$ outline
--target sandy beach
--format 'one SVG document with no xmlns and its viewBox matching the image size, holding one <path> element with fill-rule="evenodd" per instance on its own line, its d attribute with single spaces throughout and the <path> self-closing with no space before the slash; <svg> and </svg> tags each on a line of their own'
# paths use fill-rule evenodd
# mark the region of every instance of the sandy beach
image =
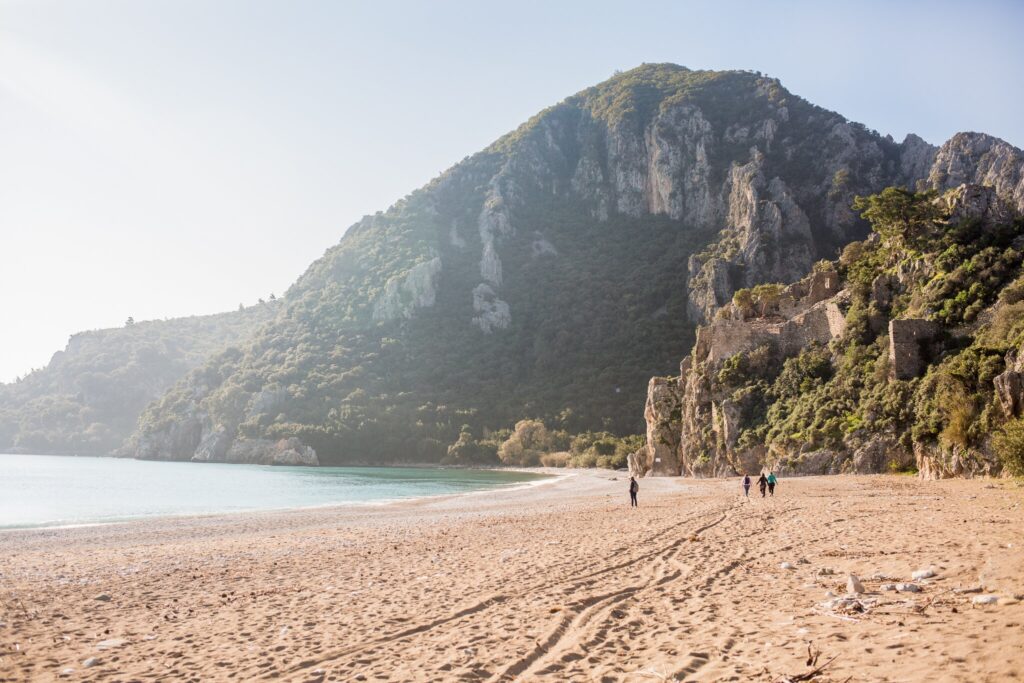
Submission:
<svg viewBox="0 0 1024 683">
<path fill-rule="evenodd" d="M 639 509 L 629 509 L 624 474 L 587 471 L 529 488 L 372 506 L 156 520 L 95 527 L 0 532 L 0 680 L 356 680 L 379 681 L 495 680 L 653 681 L 672 680 L 797 680 L 821 667 L 815 681 L 1000 681 L 1024 678 L 1024 487 L 1010 480 L 922 482 L 909 477 L 828 477 L 782 480 L 775 498 L 741 497 L 738 481 L 642 480 Z M 864 592 L 845 598 L 849 573 L 861 578 Z M 911 578 L 919 569 L 934 572 L 933 578 Z"/>
</svg>

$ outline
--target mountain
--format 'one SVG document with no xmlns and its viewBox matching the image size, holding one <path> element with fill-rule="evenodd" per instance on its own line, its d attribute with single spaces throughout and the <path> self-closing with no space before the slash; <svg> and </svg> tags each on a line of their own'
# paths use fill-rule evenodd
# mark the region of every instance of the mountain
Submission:
<svg viewBox="0 0 1024 683">
<path fill-rule="evenodd" d="M 900 144 L 789 93 L 778 81 L 752 72 L 695 71 L 669 64 L 643 65 L 565 99 L 380 213 L 360 220 L 286 292 L 280 314 L 249 339 L 210 358 L 145 410 L 126 451 L 143 458 L 244 462 L 272 460 L 282 447 L 295 452 L 312 446 L 322 464 L 439 461 L 455 441 L 468 447 L 523 418 L 539 418 L 557 431 L 638 433 L 648 377 L 674 373 L 676 361 L 692 347 L 696 325 L 709 321 L 737 290 L 768 282 L 794 283 L 821 259 L 868 235 L 868 224 L 851 209 L 852 199 L 895 185 L 913 188 L 980 182 L 1020 201 L 1020 151 L 992 137 L 962 133 L 938 149 L 911 135 Z"/>
<path fill-rule="evenodd" d="M 257 328 L 271 319 L 278 307 L 274 301 L 231 313 L 136 323 L 121 328 L 90 331 L 72 335 L 64 351 L 56 351 L 48 365 L 11 384 L 0 384 L 0 452 L 25 452 L 43 454 L 105 455 L 120 447 L 132 432 L 143 409 L 215 352 L 249 338 Z"/>
<path fill-rule="evenodd" d="M 965 184 L 943 193 L 891 188 L 855 203 L 874 227 L 867 240 L 849 244 L 836 261 L 821 261 L 806 278 L 790 286 L 766 285 L 739 291 L 698 333 L 693 351 L 682 361 L 680 377 L 651 379 L 646 410 L 648 444 L 630 459 L 634 473 L 720 475 L 759 471 L 766 466 L 788 475 L 917 470 L 927 478 L 1024 473 L 1024 224 L 1018 184 L 1006 187 L 995 181 L 991 186 Z"/>
</svg>

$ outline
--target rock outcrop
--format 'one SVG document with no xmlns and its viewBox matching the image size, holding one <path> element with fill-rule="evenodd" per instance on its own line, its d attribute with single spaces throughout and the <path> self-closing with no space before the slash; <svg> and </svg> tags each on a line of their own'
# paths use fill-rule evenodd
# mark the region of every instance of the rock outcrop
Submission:
<svg viewBox="0 0 1024 683">
<path fill-rule="evenodd" d="M 819 263 L 809 277 L 787 287 L 769 286 L 741 291 L 697 331 L 693 352 L 682 362 L 679 383 L 654 378 L 650 386 L 647 412 L 648 440 L 645 473 L 672 474 L 662 463 L 678 464 L 678 474 L 713 477 L 770 468 L 784 475 L 888 472 L 917 468 L 923 478 L 995 475 L 1004 468 L 990 434 L 1024 412 L 1024 347 L 1010 349 L 1001 360 L 992 350 L 1002 344 L 1019 344 L 1019 309 L 1024 276 L 1022 224 L 1017 208 L 995 187 L 960 185 L 939 195 L 921 194 L 912 199 L 928 217 L 916 226 L 935 243 L 909 250 L 890 224 L 845 254 L 839 264 L 852 280 L 843 284 L 836 269 Z M 921 158 L 908 163 L 909 174 L 934 153 L 952 169 L 960 166 L 910 140 Z M 948 260 L 954 249 L 963 263 Z M 897 201 L 906 201 L 906 195 L 889 193 Z"/>
<path fill-rule="evenodd" d="M 646 461 L 640 462 L 636 468 L 641 474 L 664 475 L 678 475 L 680 470 L 678 422 L 680 418 L 680 399 L 678 381 L 672 378 L 655 378 L 650 379 L 645 415 L 647 426 L 647 448 Z"/>
<path fill-rule="evenodd" d="M 283 466 L 316 466 L 320 464 L 314 449 L 301 443 L 296 437 L 275 441 L 263 439 L 237 439 L 231 445 L 223 462 L 238 464 L 253 464 Z"/>
<path fill-rule="evenodd" d="M 719 476 L 741 471 L 756 472 L 766 460 L 767 453 L 761 444 L 740 444 L 740 422 L 745 406 L 722 393 L 717 376 L 727 360 L 738 355 L 760 351 L 764 361 L 779 363 L 811 344 L 827 344 L 842 335 L 845 328 L 845 293 L 839 290 L 839 276 L 834 270 L 822 270 L 784 289 L 772 314 L 744 320 L 744 314 L 731 304 L 724 307 L 712 322 L 700 328 L 692 353 L 681 363 L 679 380 L 653 378 L 650 382 L 645 416 L 647 423 L 647 445 L 645 473 L 656 475 Z M 829 469 L 828 465 L 819 465 L 824 456 L 815 455 L 810 469 Z"/>
<path fill-rule="evenodd" d="M 1005 361 L 1006 370 L 994 378 L 993 382 L 995 387 L 996 396 L 1003 413 L 1006 418 L 1021 417 L 1024 413 L 1024 348 L 1008 351 Z"/>
</svg>

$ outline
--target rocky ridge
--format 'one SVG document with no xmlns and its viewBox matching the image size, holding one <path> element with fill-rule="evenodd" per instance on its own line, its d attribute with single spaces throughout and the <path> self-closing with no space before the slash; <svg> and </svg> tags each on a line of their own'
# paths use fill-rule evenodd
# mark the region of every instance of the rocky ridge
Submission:
<svg viewBox="0 0 1024 683">
<path fill-rule="evenodd" d="M 886 253 L 888 260 L 877 265 L 865 293 L 867 310 L 851 304 L 850 275 L 842 277 L 836 268 L 855 269 L 859 263 L 822 262 L 801 282 L 766 293 L 765 307 L 754 311 L 742 296 L 718 309 L 713 320 L 700 328 L 692 352 L 681 362 L 679 378 L 656 377 L 650 380 L 646 407 L 647 447 L 629 458 L 633 475 L 729 476 L 768 468 L 786 474 L 872 473 L 915 467 L 924 478 L 994 474 L 1005 471 L 987 433 L 1020 416 L 1024 407 L 1024 348 L 1005 330 L 1016 330 L 1022 320 L 1013 276 L 1020 273 L 1024 233 L 1019 188 L 1020 152 L 992 142 L 958 135 L 934 155 L 928 181 L 936 191 L 965 177 L 990 181 L 991 185 L 961 185 L 927 201 L 941 214 L 936 234 L 974 230 L 990 241 L 1001 239 L 1001 262 L 977 274 L 978 253 L 963 272 L 1000 285 L 976 303 L 980 312 L 966 324 L 946 325 L 933 319 L 946 309 L 924 308 L 925 318 L 911 317 L 904 304 L 921 307 L 935 285 L 958 274 L 939 272 L 957 264 L 944 265 L 939 255 L 880 249 L 881 235 L 873 233 L 861 248 Z M 948 418 L 941 434 L 921 428 L 926 418 L 904 416 L 904 425 L 880 419 L 822 447 L 811 439 L 771 440 L 772 430 L 756 426 L 760 420 L 784 417 L 786 407 L 772 415 L 772 401 L 783 405 L 785 397 L 778 387 L 792 360 L 825 357 L 836 368 L 850 355 L 851 339 L 860 334 L 877 340 L 876 381 L 888 382 L 902 401 L 935 392 L 946 381 L 943 370 L 971 352 L 988 354 L 989 365 L 1003 370 L 959 400 L 985 408 L 970 415 L 979 422 L 978 436 L 953 443 L 948 431 L 957 418 Z M 800 392 L 816 388 L 836 370 L 824 368 L 806 375 Z M 857 317 L 865 328 L 847 335 L 847 321 Z M 844 410 L 855 412 L 868 397 L 865 392 Z M 929 407 L 918 398 L 913 409 L 923 412 Z M 980 251 L 990 262 L 997 250 Z M 910 166 L 919 173 L 924 167 L 915 160 Z M 968 161 L 976 168 L 971 174 L 963 170 Z M 1001 344 L 1010 348 L 1002 357 L 997 354 Z M 931 237 L 939 251 L 948 247 Z"/>
</svg>

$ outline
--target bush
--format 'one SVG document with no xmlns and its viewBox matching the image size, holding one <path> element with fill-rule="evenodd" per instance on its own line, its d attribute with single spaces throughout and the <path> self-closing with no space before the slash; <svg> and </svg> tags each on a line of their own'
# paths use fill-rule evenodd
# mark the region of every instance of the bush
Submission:
<svg viewBox="0 0 1024 683">
<path fill-rule="evenodd" d="M 1024 476 L 1024 419 L 1018 418 L 1007 422 L 993 437 L 993 446 L 996 454 L 1009 473 L 1015 476 Z"/>
<path fill-rule="evenodd" d="M 540 456 L 540 462 L 543 467 L 556 467 L 560 468 L 568 466 L 570 457 L 570 453 L 561 450 L 560 452 L 544 454 Z"/>
</svg>

